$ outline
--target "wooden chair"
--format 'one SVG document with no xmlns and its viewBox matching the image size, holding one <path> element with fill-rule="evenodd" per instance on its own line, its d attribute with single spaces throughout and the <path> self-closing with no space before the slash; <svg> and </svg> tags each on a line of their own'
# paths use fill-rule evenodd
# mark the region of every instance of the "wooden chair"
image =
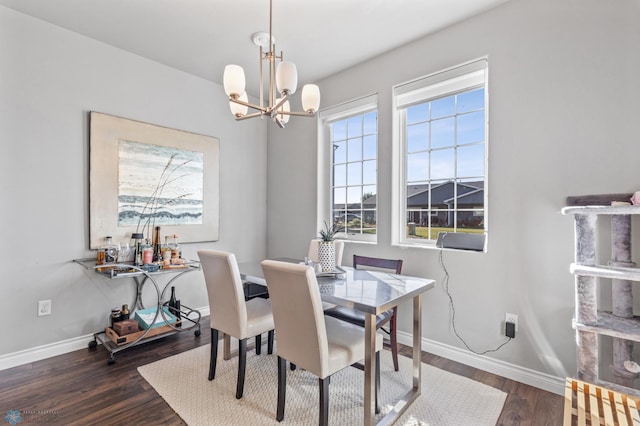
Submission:
<svg viewBox="0 0 640 426">
<path fill-rule="evenodd" d="M 278 376 L 278 398 L 276 419 L 281 422 L 284 418 L 286 387 L 286 360 L 319 377 L 320 412 L 319 417 L 319 425 L 327 425 L 329 409 L 329 389 L 330 375 L 364 358 L 365 354 L 365 338 L 361 328 L 337 319 L 324 316 L 317 279 L 312 267 L 293 263 L 265 260 L 262 265 L 271 300 L 277 336 Z M 379 366 L 379 352 L 382 348 L 382 335 L 377 333 L 376 344 L 376 366 L 375 373 L 376 393 L 376 413 L 378 410 Z"/>
<path fill-rule="evenodd" d="M 397 313 L 397 306 L 378 315 L 376 319 L 376 329 L 381 329 L 384 325 L 389 324 L 389 331 L 383 330 L 389 334 L 390 342 L 395 372 L 399 370 L 398 359 L 397 334 L 397 327 L 396 323 Z M 374 268 L 380 270 L 390 270 L 397 274 L 401 273 L 403 261 L 399 260 L 385 259 L 353 255 L 353 267 L 356 269 Z M 363 327 L 365 321 L 363 313 L 352 309 L 338 306 L 325 310 L 325 315 L 329 316 Z"/>
<path fill-rule="evenodd" d="M 274 325 L 270 301 L 263 298 L 254 298 L 246 302 L 243 287 L 236 259 L 234 254 L 210 250 L 200 250 L 198 253 L 205 279 L 210 307 L 211 341 L 210 366 L 208 379 L 212 381 L 215 377 L 219 335 L 220 331 L 239 340 L 239 362 L 236 395 L 237 400 L 242 397 L 245 377 L 247 338 L 256 337 L 256 353 L 260 353 L 261 334 L 268 333 L 268 354 L 273 352 Z"/>
</svg>

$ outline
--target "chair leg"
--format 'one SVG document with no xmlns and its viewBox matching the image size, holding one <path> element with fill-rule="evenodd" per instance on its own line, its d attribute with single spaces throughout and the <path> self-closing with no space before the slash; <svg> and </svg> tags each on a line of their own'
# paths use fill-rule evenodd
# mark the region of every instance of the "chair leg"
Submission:
<svg viewBox="0 0 640 426">
<path fill-rule="evenodd" d="M 236 399 L 242 398 L 244 385 L 246 366 L 247 339 L 240 339 L 239 342 L 239 361 L 237 382 Z"/>
<path fill-rule="evenodd" d="M 255 335 L 255 351 L 256 355 L 260 355 L 261 353 L 261 335 L 257 335 L 256 337 Z"/>
<path fill-rule="evenodd" d="M 284 416 L 286 393 L 286 360 L 278 355 L 278 385 L 277 410 L 276 419 L 279 423 L 283 420 Z"/>
<path fill-rule="evenodd" d="M 208 380 L 212 380 L 215 378 L 218 346 L 218 330 L 211 328 L 211 339 L 210 362 L 210 366 L 209 371 Z"/>
<path fill-rule="evenodd" d="M 268 355 L 273 354 L 274 333 L 274 330 L 270 330 L 268 333 L 268 346 L 267 351 L 268 349 Z"/>
<path fill-rule="evenodd" d="M 380 351 L 376 352 L 375 377 L 375 413 L 379 415 L 380 409 L 379 401 L 380 381 Z"/>
<path fill-rule="evenodd" d="M 324 379 L 319 379 L 319 393 L 320 397 L 319 404 L 319 426 L 328 426 L 329 406 L 329 392 L 330 376 Z"/>
<path fill-rule="evenodd" d="M 395 371 L 399 371 L 398 356 L 398 349 L 397 336 L 396 325 L 397 311 L 397 307 L 393 307 L 393 314 L 390 320 L 390 340 L 393 362 Z"/>
</svg>

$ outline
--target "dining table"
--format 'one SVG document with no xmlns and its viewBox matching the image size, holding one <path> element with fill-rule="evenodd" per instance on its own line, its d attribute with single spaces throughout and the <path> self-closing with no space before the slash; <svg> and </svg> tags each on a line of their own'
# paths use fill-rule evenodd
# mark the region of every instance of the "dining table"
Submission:
<svg viewBox="0 0 640 426">
<path fill-rule="evenodd" d="M 332 273 L 321 272 L 316 274 L 322 302 L 357 310 L 365 313 L 365 325 L 364 330 L 365 340 L 364 373 L 364 426 L 393 424 L 421 393 L 422 370 L 421 365 L 422 294 L 435 286 L 435 281 L 431 279 L 379 271 L 356 269 L 345 266 L 338 266 Z M 408 390 L 383 417 L 376 422 L 375 405 L 375 365 L 376 315 L 408 301 L 412 301 L 413 310 L 412 345 L 412 385 Z M 237 264 L 242 278 L 246 282 L 267 286 L 260 261 L 251 261 Z M 227 360 L 230 355 L 230 345 L 227 338 L 224 344 L 224 355 Z M 285 258 L 276 258 L 275 260 L 297 263 L 304 263 L 297 259 Z"/>
</svg>

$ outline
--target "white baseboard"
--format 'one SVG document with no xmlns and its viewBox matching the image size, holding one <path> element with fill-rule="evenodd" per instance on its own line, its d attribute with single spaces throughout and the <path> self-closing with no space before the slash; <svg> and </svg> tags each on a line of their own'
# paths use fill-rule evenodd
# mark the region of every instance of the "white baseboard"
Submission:
<svg viewBox="0 0 640 426">
<path fill-rule="evenodd" d="M 523 367 L 511 364 L 506 362 L 477 355 L 465 350 L 423 338 L 421 344 L 421 350 L 485 371 L 541 389 L 560 395 L 564 395 L 565 378 L 556 377 L 551 375 Z M 412 338 L 411 334 L 398 331 L 398 341 L 405 345 L 412 346 Z"/>
<path fill-rule="evenodd" d="M 89 334 L 66 340 L 36 347 L 27 349 L 12 353 L 0 355 L 0 370 L 6 369 L 22 365 L 60 355 L 81 349 L 87 349 L 89 342 L 93 340 L 93 334 Z M 207 306 L 202 308 L 198 308 L 202 317 L 210 315 L 209 307 Z"/>
</svg>

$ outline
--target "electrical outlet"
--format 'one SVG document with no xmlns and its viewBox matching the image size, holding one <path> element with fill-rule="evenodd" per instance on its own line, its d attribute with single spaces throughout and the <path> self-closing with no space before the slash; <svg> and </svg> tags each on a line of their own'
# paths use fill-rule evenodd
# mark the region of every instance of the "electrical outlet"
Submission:
<svg viewBox="0 0 640 426">
<path fill-rule="evenodd" d="M 514 324 L 515 326 L 515 330 L 517 333 L 518 329 L 518 318 L 517 314 L 507 313 L 506 312 L 505 319 L 505 323 L 510 322 Z"/>
<path fill-rule="evenodd" d="M 42 301 L 38 301 L 38 316 L 42 316 L 51 315 L 52 311 L 52 305 L 51 300 L 40 300 Z"/>
</svg>

